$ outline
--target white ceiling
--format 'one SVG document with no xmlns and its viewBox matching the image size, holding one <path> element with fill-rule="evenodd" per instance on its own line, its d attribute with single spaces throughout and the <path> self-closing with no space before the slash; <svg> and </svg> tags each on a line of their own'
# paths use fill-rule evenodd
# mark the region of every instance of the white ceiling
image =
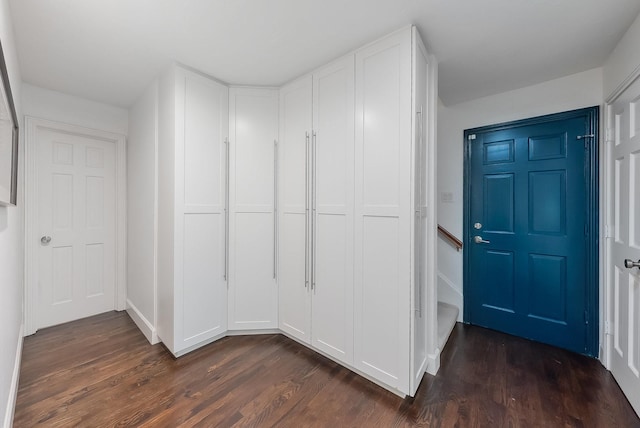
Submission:
<svg viewBox="0 0 640 428">
<path fill-rule="evenodd" d="M 131 105 L 149 83 L 174 59 L 230 84 L 280 85 L 359 46 L 409 23 L 415 24 L 440 63 L 440 98 L 448 105 L 522 87 L 601 66 L 640 10 L 640 1 L 635 0 L 142 0 L 10 0 L 22 77 L 27 83 L 123 107 Z"/>
</svg>

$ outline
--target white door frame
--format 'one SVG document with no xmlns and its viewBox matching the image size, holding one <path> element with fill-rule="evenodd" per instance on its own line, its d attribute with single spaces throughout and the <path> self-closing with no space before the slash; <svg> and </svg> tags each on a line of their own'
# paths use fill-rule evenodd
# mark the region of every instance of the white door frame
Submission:
<svg viewBox="0 0 640 428">
<path fill-rule="evenodd" d="M 601 284 L 604 284 L 600 297 L 601 315 L 601 352 L 600 359 L 605 368 L 611 371 L 611 359 L 613 346 L 612 333 L 609 327 L 613 325 L 613 317 L 610 302 L 614 285 L 611 280 L 612 276 L 610 267 L 611 251 L 611 241 L 613 237 L 613 227 L 614 221 L 610 207 L 614 199 L 613 188 L 614 172 L 611 168 L 611 152 L 614 136 L 613 111 L 613 105 L 618 99 L 640 76 L 640 63 L 626 79 L 624 79 L 618 86 L 605 100 L 604 138 L 605 144 L 601 146 L 601 157 L 604 161 L 602 171 L 600 211 L 601 215 L 601 241 L 600 274 Z"/>
<path fill-rule="evenodd" d="M 124 135 L 56 122 L 48 120 L 25 116 L 25 262 L 24 331 L 25 336 L 33 334 L 37 331 L 36 316 L 37 301 L 39 254 L 38 217 L 38 204 L 39 200 L 37 174 L 38 169 L 37 142 L 37 134 L 39 129 L 47 129 L 65 133 L 97 139 L 115 144 L 116 153 L 116 169 L 115 174 L 116 186 L 116 231 L 115 244 L 116 256 L 115 295 L 114 308 L 119 311 L 126 309 L 126 151 L 126 140 Z"/>
</svg>

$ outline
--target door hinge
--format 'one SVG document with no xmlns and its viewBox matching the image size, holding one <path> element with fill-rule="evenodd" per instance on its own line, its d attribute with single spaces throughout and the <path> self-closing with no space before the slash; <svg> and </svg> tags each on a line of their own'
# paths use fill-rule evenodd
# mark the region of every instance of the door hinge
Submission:
<svg viewBox="0 0 640 428">
<path fill-rule="evenodd" d="M 605 133 L 605 141 L 608 143 L 612 143 L 614 138 L 613 128 L 606 128 Z"/>
<path fill-rule="evenodd" d="M 609 321 L 605 321 L 604 326 L 604 331 L 605 335 L 613 335 L 612 327 L 612 323 Z"/>
<path fill-rule="evenodd" d="M 613 235 L 614 227 L 609 225 L 605 225 L 605 238 L 613 238 Z"/>
<path fill-rule="evenodd" d="M 472 134 L 468 135 L 468 140 L 475 140 L 476 138 L 476 134 Z"/>
</svg>

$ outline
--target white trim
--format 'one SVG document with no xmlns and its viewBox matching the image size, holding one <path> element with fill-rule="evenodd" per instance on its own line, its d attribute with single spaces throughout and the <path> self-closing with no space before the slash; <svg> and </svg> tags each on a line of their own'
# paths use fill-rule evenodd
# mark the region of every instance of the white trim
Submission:
<svg viewBox="0 0 640 428">
<path fill-rule="evenodd" d="M 426 372 L 431 375 L 435 376 L 440 368 L 440 356 L 441 352 L 440 348 L 436 348 L 435 352 L 427 355 L 428 364 L 427 365 Z"/>
<path fill-rule="evenodd" d="M 25 268 L 25 292 L 24 335 L 34 334 L 38 330 L 36 304 L 38 285 L 38 220 L 37 205 L 38 201 L 37 170 L 37 128 L 43 128 L 101 139 L 114 143 L 116 147 L 116 258 L 116 279 L 114 309 L 119 311 L 126 309 L 126 140 L 124 135 L 67 124 L 33 117 L 25 116 Z"/>
<path fill-rule="evenodd" d="M 160 342 L 155 328 L 152 324 L 128 298 L 126 302 L 127 306 L 126 312 L 129 316 L 134 322 L 139 329 L 147 339 L 152 346 Z"/>
<path fill-rule="evenodd" d="M 640 77 L 640 63 L 620 84 L 619 84 L 605 100 L 606 106 L 613 104 L 631 85 L 636 79 Z"/>
<path fill-rule="evenodd" d="M 18 340 L 15 356 L 14 368 L 12 377 L 10 387 L 4 419 L 4 428 L 9 428 L 13 426 L 13 420 L 18 389 L 19 383 L 19 378 L 21 363 L 21 358 L 23 346 L 24 328 L 24 324 L 22 324 L 19 331 Z"/>
</svg>

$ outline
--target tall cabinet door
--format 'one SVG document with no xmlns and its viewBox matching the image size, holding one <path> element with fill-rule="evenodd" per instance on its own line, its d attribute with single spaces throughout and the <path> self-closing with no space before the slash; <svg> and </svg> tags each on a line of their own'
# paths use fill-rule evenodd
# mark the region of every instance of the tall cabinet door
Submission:
<svg viewBox="0 0 640 428">
<path fill-rule="evenodd" d="M 312 172 L 312 231 L 312 345 L 335 358 L 349 363 L 353 363 L 353 221 L 354 199 L 354 56 L 349 56 L 318 71 L 313 73 L 313 97 Z"/>
<path fill-rule="evenodd" d="M 306 343 L 310 343 L 311 318 L 310 287 L 310 253 L 309 249 L 310 235 L 310 217 L 309 213 L 310 197 L 309 191 L 310 169 L 310 136 L 312 116 L 312 81 L 310 76 L 280 88 L 280 120 L 279 171 L 280 179 L 278 184 L 279 208 L 278 272 L 279 278 L 279 326 L 282 331 Z"/>
<path fill-rule="evenodd" d="M 225 252 L 226 232 L 225 216 L 226 202 L 226 148 L 225 141 L 228 135 L 228 88 L 214 81 L 187 71 L 179 71 L 176 80 L 176 158 L 175 171 L 176 179 L 175 282 L 176 286 L 175 301 L 176 352 L 183 350 L 224 333 L 227 327 L 227 297 Z"/>
<path fill-rule="evenodd" d="M 229 145 L 230 149 L 229 194 L 230 211 L 229 228 L 230 235 L 229 250 L 229 330 L 243 330 L 277 328 L 277 311 L 278 299 L 276 277 L 276 225 L 274 200 L 276 193 L 276 142 L 278 135 L 278 90 L 267 89 L 231 88 L 229 105 L 230 115 L 230 132 Z"/>
<path fill-rule="evenodd" d="M 356 52 L 355 212 L 355 275 L 354 288 L 355 367 L 389 385 L 408 394 L 409 380 L 412 267 L 411 258 L 411 224 L 413 214 L 411 210 L 411 176 L 413 167 L 411 159 L 411 34 L 409 27 Z"/>
</svg>

